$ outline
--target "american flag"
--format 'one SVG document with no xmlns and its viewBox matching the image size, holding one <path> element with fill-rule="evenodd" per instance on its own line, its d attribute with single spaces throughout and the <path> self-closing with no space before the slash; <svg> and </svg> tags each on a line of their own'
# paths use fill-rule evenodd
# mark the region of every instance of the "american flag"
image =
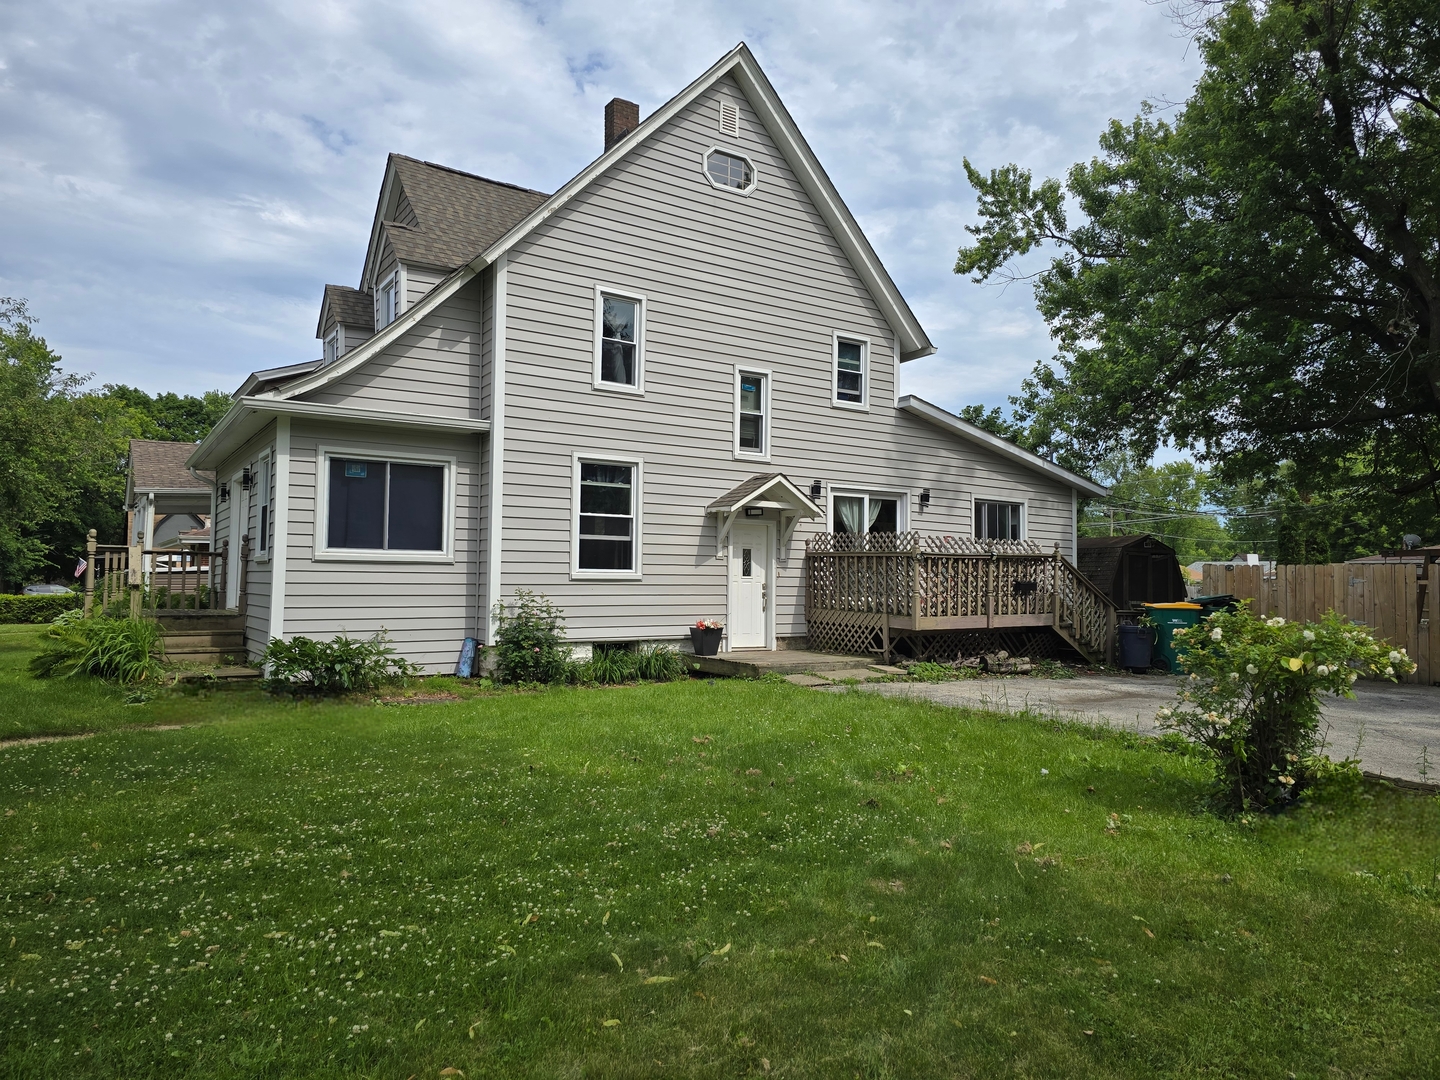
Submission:
<svg viewBox="0 0 1440 1080">
<path fill-rule="evenodd" d="M 87 568 L 88 564 L 85 558 L 83 556 L 78 559 L 74 574 L 76 578 L 80 578 Z"/>
</svg>

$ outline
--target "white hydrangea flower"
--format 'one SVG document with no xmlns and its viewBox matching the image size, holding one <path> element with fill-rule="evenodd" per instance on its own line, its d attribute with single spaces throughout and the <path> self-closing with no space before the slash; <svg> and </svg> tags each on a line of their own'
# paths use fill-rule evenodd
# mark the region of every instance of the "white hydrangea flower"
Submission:
<svg viewBox="0 0 1440 1080">
<path fill-rule="evenodd" d="M 1253 676 L 1258 674 L 1259 670 L 1257 666 L 1253 664 L 1247 664 L 1246 670 L 1249 675 Z"/>
<path fill-rule="evenodd" d="M 1211 631 L 1210 637 L 1214 641 L 1218 642 L 1222 640 L 1223 634 L 1221 629 L 1217 627 Z"/>
<path fill-rule="evenodd" d="M 1385 669 L 1385 674 L 1388 676 L 1393 676 L 1395 673 L 1393 666 L 1387 666 Z"/>
<path fill-rule="evenodd" d="M 1393 664 L 1401 661 L 1402 657 L 1400 652 L 1392 650 L 1389 654 L 1388 659 Z"/>
<path fill-rule="evenodd" d="M 1216 725 L 1222 729 L 1229 726 L 1231 722 L 1228 718 L 1221 717 L 1216 721 Z"/>
<path fill-rule="evenodd" d="M 1266 625 L 1273 628 L 1279 627 L 1285 625 L 1285 620 L 1281 617 L 1276 616 L 1266 621 Z"/>
<path fill-rule="evenodd" d="M 1229 680 L 1233 682 L 1238 680 L 1240 676 L 1238 672 L 1229 672 Z"/>
<path fill-rule="evenodd" d="M 1303 631 L 1303 636 L 1306 641 L 1314 641 L 1316 636 L 1313 631 L 1306 629 L 1308 630 Z"/>
<path fill-rule="evenodd" d="M 1322 677 L 1329 675 L 1331 669 L 1327 665 L 1321 664 L 1316 667 L 1316 674 Z"/>
<path fill-rule="evenodd" d="M 1358 679 L 1358 674 L 1354 672 L 1350 672 L 1348 676 L 1348 682 L 1352 684 Z"/>
</svg>

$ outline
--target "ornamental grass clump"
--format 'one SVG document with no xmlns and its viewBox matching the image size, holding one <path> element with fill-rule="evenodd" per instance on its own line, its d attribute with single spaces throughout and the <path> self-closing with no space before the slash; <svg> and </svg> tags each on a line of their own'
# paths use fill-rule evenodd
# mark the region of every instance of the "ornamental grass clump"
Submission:
<svg viewBox="0 0 1440 1080">
<path fill-rule="evenodd" d="M 1393 680 L 1416 669 L 1408 655 L 1374 638 L 1368 627 L 1352 623 L 1332 611 L 1316 623 L 1294 623 L 1278 617 L 1263 619 L 1243 610 L 1214 614 L 1197 626 L 1176 631 L 1174 637 L 1182 670 L 1187 674 L 1176 708 L 1162 709 L 1158 719 L 1214 753 L 1218 799 L 1229 810 L 1280 809 L 1293 802 L 1331 764 L 1321 756 L 1318 735 L 1322 693 L 1353 698 L 1352 685 L 1361 677 Z"/>
<path fill-rule="evenodd" d="M 157 680 L 163 670 L 159 657 L 162 651 L 161 633 L 158 624 L 144 619 L 80 618 L 77 610 L 59 615 L 45 634 L 41 651 L 30 660 L 29 670 L 38 678 L 86 675 L 128 685 Z"/>
</svg>

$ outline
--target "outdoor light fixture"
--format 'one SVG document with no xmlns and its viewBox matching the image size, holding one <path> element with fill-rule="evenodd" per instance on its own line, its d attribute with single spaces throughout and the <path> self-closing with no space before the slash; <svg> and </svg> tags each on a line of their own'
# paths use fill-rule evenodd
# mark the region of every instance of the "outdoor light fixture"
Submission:
<svg viewBox="0 0 1440 1080">
<path fill-rule="evenodd" d="M 819 498 L 822 493 L 822 483 L 819 479 L 812 481 L 810 489 L 810 494 L 812 498 Z"/>
<path fill-rule="evenodd" d="M 919 498 L 919 504 L 922 509 L 928 507 L 931 501 L 931 494 L 930 489 L 926 488 L 921 491 Z"/>
<path fill-rule="evenodd" d="M 218 489 L 218 501 L 223 504 L 228 502 L 229 498 L 229 491 L 228 484 L 222 483 Z"/>
<path fill-rule="evenodd" d="M 244 491 L 249 491 L 253 485 L 253 477 L 248 467 L 243 469 L 241 479 L 241 486 Z"/>
<path fill-rule="evenodd" d="M 747 506 L 745 509 L 745 517 L 763 517 L 764 513 L 764 509 L 760 507 Z"/>
</svg>

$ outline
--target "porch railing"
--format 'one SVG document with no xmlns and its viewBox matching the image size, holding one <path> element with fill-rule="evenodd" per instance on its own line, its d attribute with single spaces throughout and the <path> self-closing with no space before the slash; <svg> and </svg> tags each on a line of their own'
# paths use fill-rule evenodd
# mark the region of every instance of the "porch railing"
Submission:
<svg viewBox="0 0 1440 1080">
<path fill-rule="evenodd" d="M 98 613 L 124 617 L 154 617 L 161 611 L 225 610 L 232 562 L 228 539 L 218 551 L 186 549 L 146 549 L 140 546 L 106 545 L 96 543 L 96 530 L 90 530 L 87 541 L 87 563 L 84 575 L 84 616 Z M 248 561 L 248 536 L 242 543 L 239 561 L 238 606 L 243 609 L 245 565 Z"/>
<path fill-rule="evenodd" d="M 1048 553 L 1034 543 L 990 542 L 909 532 L 897 534 L 824 534 L 807 541 L 806 615 L 812 642 L 841 651 L 881 651 L 889 656 L 895 637 L 946 631 L 1005 630 L 1051 627 L 1091 661 L 1110 661 L 1117 623 L 1113 604 L 1055 548 Z"/>
</svg>

